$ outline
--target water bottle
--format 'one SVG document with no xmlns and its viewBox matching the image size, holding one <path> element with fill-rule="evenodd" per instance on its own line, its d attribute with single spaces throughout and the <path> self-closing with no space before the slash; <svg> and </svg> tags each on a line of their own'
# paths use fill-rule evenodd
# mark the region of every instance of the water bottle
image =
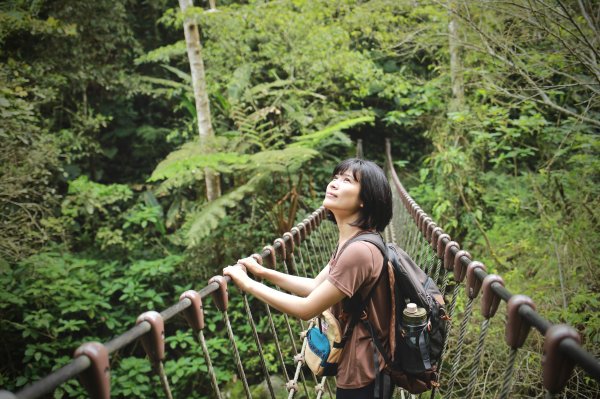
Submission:
<svg viewBox="0 0 600 399">
<path fill-rule="evenodd" d="M 428 358 L 427 349 L 429 342 L 429 335 L 427 329 L 428 322 L 426 309 L 418 307 L 415 303 L 409 303 L 403 311 L 402 324 L 402 338 L 399 344 L 400 352 L 402 355 L 400 361 L 403 365 L 403 369 L 407 372 L 416 374 L 422 372 L 429 367 L 428 362 L 424 358 Z"/>
<path fill-rule="evenodd" d="M 427 323 L 427 313 L 425 309 L 419 307 L 414 303 L 408 303 L 406 307 L 403 312 L 403 325 L 409 329 L 413 329 L 416 327 L 421 327 Z"/>
</svg>

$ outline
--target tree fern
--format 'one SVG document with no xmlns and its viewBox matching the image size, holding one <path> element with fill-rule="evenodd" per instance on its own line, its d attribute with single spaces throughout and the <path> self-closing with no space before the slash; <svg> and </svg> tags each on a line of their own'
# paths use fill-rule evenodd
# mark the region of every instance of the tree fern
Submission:
<svg viewBox="0 0 600 399">
<path fill-rule="evenodd" d="M 279 173 L 286 172 L 293 173 L 297 171 L 307 162 L 319 154 L 319 152 L 313 149 L 304 147 L 289 147 L 282 150 L 267 150 L 251 155 L 249 165 L 256 171 L 264 171 L 270 173 Z"/>
<path fill-rule="evenodd" d="M 138 65 L 145 63 L 158 62 L 167 62 L 174 58 L 182 56 L 186 54 L 186 45 L 184 40 L 181 40 L 175 43 L 161 47 L 151 51 L 150 52 L 139 57 L 134 60 L 135 64 Z"/>
<path fill-rule="evenodd" d="M 249 156 L 232 152 L 220 152 L 207 154 L 203 153 L 197 142 L 193 141 L 185 144 L 179 149 L 170 153 L 165 160 L 161 161 L 147 181 L 152 182 L 163 181 L 158 191 L 164 193 L 171 189 L 189 185 L 204 178 L 204 174 L 203 170 L 208 167 L 221 173 L 232 173 L 234 169 L 238 168 L 245 163 L 248 162 Z"/>
<path fill-rule="evenodd" d="M 300 136 L 294 138 L 294 143 L 290 144 L 290 147 L 309 147 L 314 148 L 325 139 L 329 138 L 343 130 L 364 123 L 374 123 L 374 116 L 364 116 L 358 118 L 348 119 L 337 123 L 319 131 Z"/>
<path fill-rule="evenodd" d="M 163 67 L 174 74 L 178 77 L 179 77 L 185 84 L 186 82 L 188 89 L 191 83 L 192 79 L 192 78 L 190 74 L 179 69 L 171 66 L 169 65 L 163 65 Z"/>
<path fill-rule="evenodd" d="M 188 247 L 192 246 L 218 226 L 219 221 L 227 215 L 227 208 L 232 208 L 236 206 L 247 196 L 257 192 L 260 183 L 269 178 L 275 173 L 296 173 L 308 161 L 318 155 L 318 151 L 308 148 L 300 147 L 296 148 L 288 148 L 281 150 L 269 150 L 260 152 L 247 157 L 248 161 L 241 166 L 246 174 L 252 176 L 248 182 L 234 189 L 223 195 L 218 199 L 204 204 L 204 206 L 188 215 L 184 228 L 188 232 L 185 234 Z"/>
<path fill-rule="evenodd" d="M 298 98 L 314 95 L 307 91 L 296 90 L 293 79 L 275 81 L 252 85 L 252 68 L 243 65 L 236 70 L 227 90 L 227 97 L 220 94 L 217 99 L 221 110 L 225 111 L 234 130 L 223 132 L 211 146 L 213 153 L 205 153 L 196 142 L 190 142 L 173 152 L 157 166 L 149 180 L 153 182 L 162 181 L 157 191 L 164 193 L 174 189 L 183 189 L 194 185 L 205 177 L 203 171 L 207 167 L 224 175 L 244 176 L 246 182 L 232 188 L 217 200 L 199 205 L 196 209 L 187 213 L 181 237 L 188 246 L 193 246 L 212 231 L 227 214 L 227 209 L 235 207 L 246 197 L 257 193 L 260 184 L 276 175 L 295 176 L 307 162 L 321 154 L 319 150 L 333 141 L 337 144 L 349 144 L 349 138 L 341 131 L 357 125 L 373 122 L 374 116 L 354 113 L 332 113 L 328 115 L 320 115 L 319 120 L 330 121 L 330 126 L 320 130 L 313 128 L 317 122 L 314 116 L 304 114 L 311 105 Z M 167 212 L 167 226 L 173 226 L 181 214 L 182 191 L 177 191 Z M 189 75 L 169 66 L 168 69 L 184 81 L 189 79 Z M 312 128 L 313 132 L 301 135 L 299 129 Z M 188 104 L 188 111 L 193 119 L 192 104 Z"/>
<path fill-rule="evenodd" d="M 183 228 L 187 231 L 186 236 L 187 245 L 192 246 L 198 244 L 199 240 L 207 235 L 218 226 L 220 220 L 226 216 L 227 208 L 237 207 L 246 195 L 255 191 L 258 184 L 265 174 L 260 172 L 252 178 L 245 184 L 234 189 L 217 199 L 207 203 L 199 210 L 188 215 L 187 220 Z"/>
</svg>

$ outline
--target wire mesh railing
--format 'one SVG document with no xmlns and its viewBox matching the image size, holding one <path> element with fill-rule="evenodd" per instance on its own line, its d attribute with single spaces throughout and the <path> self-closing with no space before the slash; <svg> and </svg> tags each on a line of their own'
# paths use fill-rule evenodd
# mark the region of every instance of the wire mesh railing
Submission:
<svg viewBox="0 0 600 399">
<path fill-rule="evenodd" d="M 538 397 L 542 394 L 549 398 L 560 394 L 567 383 L 574 367 L 578 366 L 597 382 L 600 382 L 600 361 L 582 348 L 580 336 L 574 328 L 566 325 L 550 323 L 536 312 L 533 300 L 527 296 L 511 293 L 505 286 L 501 276 L 487 273 L 485 264 L 476 260 L 428 216 L 410 196 L 401 183 L 392 165 L 391 148 L 389 139 L 386 143 L 386 156 L 393 192 L 396 198 L 391 230 L 395 232 L 396 243 L 404 249 L 440 286 L 442 291 L 449 300 L 448 311 L 451 319 L 443 352 L 444 356 L 441 366 L 441 385 L 436 394 L 446 398 L 498 397 L 503 398 L 524 396 L 529 397 Z M 515 380 L 517 358 L 532 327 L 543 336 L 543 351 L 540 362 L 536 367 L 542 378 L 542 386 L 530 386 L 527 393 L 513 391 L 512 387 Z M 505 360 L 495 359 L 490 363 L 502 376 L 499 380 L 480 382 L 487 379 L 490 368 L 484 372 L 481 367 L 491 323 L 502 301 L 506 303 L 506 315 L 504 340 L 509 349 Z M 577 394 L 581 397 L 599 397 L 600 393 L 597 384 Z M 480 314 L 476 315 L 473 311 L 477 297 L 480 297 Z M 457 302 L 461 303 L 461 312 L 457 312 Z M 431 392 L 430 397 L 434 397 L 436 392 Z M 480 320 L 479 325 L 474 319 Z"/>
<path fill-rule="evenodd" d="M 405 250 L 438 284 L 445 295 L 449 314 L 452 320 L 444 347 L 439 388 L 420 397 L 470 398 L 479 397 L 515 397 L 514 384 L 518 358 L 530 330 L 534 328 L 544 336 L 543 362 L 537 365 L 543 381 L 543 387 L 533 387 L 533 397 L 545 394 L 548 398 L 561 392 L 568 380 L 574 366 L 578 366 L 596 381 L 600 381 L 600 362 L 581 347 L 579 335 L 569 326 L 552 324 L 537 313 L 533 300 L 522 295 L 514 295 L 506 289 L 501 275 L 487 274 L 485 264 L 476 260 L 437 225 L 408 194 L 400 182 L 393 168 L 388 167 L 394 195 L 394 218 L 384 233 L 386 240 L 394 242 Z M 224 398 L 213 363 L 218 353 L 212 353 L 207 344 L 207 335 L 215 333 L 206 328 L 204 310 L 208 296 L 212 299 L 211 303 L 221 314 L 237 378 L 242 381 L 243 395 L 249 398 L 253 396 L 243 359 L 238 347 L 239 326 L 232 323 L 229 311 L 229 277 L 215 276 L 199 291 L 190 290 L 182 293 L 178 303 L 160 312 L 153 311 L 142 313 L 128 331 L 105 343 L 91 342 L 80 345 L 69 364 L 16 392 L 0 391 L 0 399 L 17 398 L 38 398 L 52 392 L 60 385 L 73 378 L 78 377 L 91 398 L 107 398 L 111 397 L 110 356 L 125 347 L 140 340 L 166 399 L 174 397 L 170 377 L 165 370 L 165 323 L 179 315 L 186 319 L 206 365 L 206 371 L 197 371 L 208 376 L 212 389 L 211 397 Z M 305 332 L 311 325 L 271 310 L 270 306 L 252 307 L 246 295 L 242 293 L 243 308 L 251 331 L 268 397 L 335 397 L 335 383 L 325 378 L 318 379 L 304 366 Z M 325 210 L 321 207 L 254 257 L 273 269 L 304 276 L 315 276 L 327 264 L 336 244 L 337 234 L 335 226 L 325 218 Z M 486 381 L 491 368 L 482 369 L 490 333 L 497 323 L 493 321 L 502 301 L 506 303 L 505 341 L 508 348 L 504 358 L 495 363 L 495 373 L 503 376 L 492 382 Z M 286 380 L 284 393 L 270 382 L 273 369 Z M 265 338 L 275 347 L 275 359 L 268 359 L 263 348 Z M 388 141 L 386 150 L 388 166 L 393 165 Z M 407 392 L 397 389 L 393 397 L 408 397 Z M 479 296 L 480 312 L 473 312 Z"/>
</svg>

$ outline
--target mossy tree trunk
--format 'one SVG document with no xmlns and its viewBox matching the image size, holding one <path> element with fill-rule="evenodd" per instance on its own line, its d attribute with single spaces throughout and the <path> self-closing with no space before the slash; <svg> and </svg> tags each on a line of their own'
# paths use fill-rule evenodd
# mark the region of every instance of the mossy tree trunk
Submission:
<svg viewBox="0 0 600 399">
<path fill-rule="evenodd" d="M 210 106 L 207 92 L 204 65 L 202 57 L 202 49 L 198 27 L 193 18 L 187 17 L 184 20 L 184 30 L 188 57 L 190 65 L 196 109 L 200 143 L 204 151 L 211 152 L 210 143 L 215 135 L 212 126 L 210 111 Z M 218 173 L 208 168 L 204 169 L 207 200 L 212 201 L 221 196 L 221 191 L 219 177 Z M 193 7 L 193 0 L 179 0 L 179 5 L 184 14 L 189 7 Z"/>
</svg>

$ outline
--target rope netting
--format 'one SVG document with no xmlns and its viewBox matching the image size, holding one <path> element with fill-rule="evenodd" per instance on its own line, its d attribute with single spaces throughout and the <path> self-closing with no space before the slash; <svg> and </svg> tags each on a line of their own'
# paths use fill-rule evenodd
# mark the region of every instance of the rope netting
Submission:
<svg viewBox="0 0 600 399">
<path fill-rule="evenodd" d="M 552 397 L 562 391 L 576 365 L 600 382 L 600 362 L 581 348 L 579 334 L 567 325 L 553 325 L 536 313 L 534 302 L 526 296 L 510 294 L 500 276 L 487 273 L 485 265 L 475 259 L 437 225 L 410 197 L 400 182 L 393 168 L 388 168 L 394 196 L 394 216 L 384 235 L 385 240 L 394 242 L 406 251 L 438 284 L 445 296 L 451 321 L 444 346 L 439 389 L 418 396 L 424 398 L 512 397 L 520 354 L 531 327 L 537 329 L 543 337 L 543 362 L 527 364 L 526 368 L 535 368 L 543 381 L 532 388 L 531 397 L 542 396 Z M 240 295 L 238 290 L 228 291 L 229 277 L 215 276 L 199 291 L 190 290 L 182 293 L 178 303 L 159 313 L 155 311 L 145 312 L 138 317 L 134 327 L 106 343 L 90 342 L 80 346 L 69 364 L 15 393 L 0 390 L 0 399 L 17 398 L 36 398 L 52 392 L 60 385 L 77 376 L 90 396 L 96 398 L 110 398 L 111 384 L 109 356 L 140 339 L 166 398 L 173 398 L 169 375 L 165 371 L 165 322 L 179 315 L 184 316 L 199 347 L 198 356 L 205 358 L 206 370 L 197 373 L 207 374 L 213 389 L 211 397 L 224 398 L 212 359 L 225 355 L 223 351 L 210 351 L 206 335 L 216 333 L 206 328 L 204 308 L 214 306 L 221 314 L 229 345 L 232 366 L 243 386 L 244 395 L 252 399 L 252 391 L 243 359 L 246 354 L 239 351 L 238 342 L 243 333 L 235 330 L 240 326 L 231 322 L 229 311 L 229 295 Z M 265 305 L 257 306 L 242 292 L 243 307 L 253 340 L 268 398 L 288 397 L 335 398 L 335 378 L 317 379 L 304 364 L 304 352 L 307 344 L 306 331 L 314 323 L 292 318 Z M 325 219 L 325 210 L 321 207 L 254 257 L 269 268 L 306 277 L 315 276 L 328 262 L 337 242 L 337 230 L 334 224 Z M 491 330 L 505 324 L 506 356 L 486 361 L 486 343 Z M 286 380 L 285 389 L 277 388 L 272 380 L 273 369 Z M 506 302 L 506 320 L 493 320 L 502 301 Z M 263 346 L 264 341 L 275 346 L 275 356 L 267 356 Z M 394 398 L 414 397 L 397 388 Z M 387 142 L 388 165 L 392 165 L 390 146 Z M 480 304 L 480 312 L 473 311 L 478 300 Z M 490 380 L 490 373 L 501 376 Z"/>
<path fill-rule="evenodd" d="M 600 382 L 600 361 L 581 347 L 579 334 L 570 326 L 560 324 L 554 325 L 536 313 L 533 299 L 523 295 L 513 295 L 504 286 L 504 281 L 500 275 L 486 273 L 486 265 L 476 260 L 428 216 L 410 196 L 401 183 L 393 167 L 388 167 L 394 195 L 394 216 L 388 236 L 407 252 L 438 284 L 447 301 L 447 309 L 451 319 L 442 351 L 442 362 L 440 366 L 440 389 L 425 396 L 433 398 L 438 394 L 443 398 L 524 397 L 555 397 L 563 391 L 576 364 L 595 380 Z M 532 328 L 536 329 L 541 335 L 543 354 L 537 353 L 538 364 L 528 363 L 530 353 L 524 353 L 525 365 L 521 367 L 517 365 L 518 357 Z M 507 346 L 506 355 L 490 354 L 491 359 L 485 359 L 487 338 L 494 322 L 505 335 L 493 339 L 504 339 Z M 525 391 L 514 392 L 513 385 L 532 369 L 538 377 L 539 384 L 528 384 Z M 506 302 L 505 318 L 492 321 L 502 301 Z M 389 140 L 386 144 L 387 164 L 393 165 Z M 475 301 L 479 301 L 480 312 L 474 312 Z M 588 391 L 579 397 L 589 397 Z"/>
</svg>

